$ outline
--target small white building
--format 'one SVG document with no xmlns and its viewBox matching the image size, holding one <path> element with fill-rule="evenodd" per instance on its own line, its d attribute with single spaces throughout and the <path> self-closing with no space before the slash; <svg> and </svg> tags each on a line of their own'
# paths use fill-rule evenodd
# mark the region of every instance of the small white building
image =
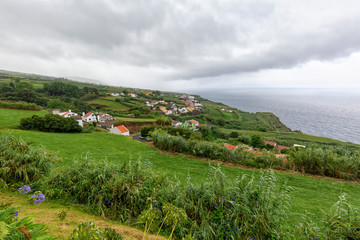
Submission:
<svg viewBox="0 0 360 240">
<path fill-rule="evenodd" d="M 166 114 L 164 115 L 172 115 L 173 113 L 173 111 L 171 110 L 167 110 L 163 112 Z"/>
<path fill-rule="evenodd" d="M 98 122 L 103 122 L 113 120 L 113 118 L 110 114 L 104 113 L 99 113 L 99 115 L 97 117 Z"/>
<path fill-rule="evenodd" d="M 186 113 L 189 111 L 184 107 L 182 108 L 177 110 L 181 113 Z"/>
<path fill-rule="evenodd" d="M 130 134 L 129 130 L 123 125 L 119 125 L 121 126 L 115 126 L 117 127 L 112 126 L 112 128 L 110 128 L 109 132 L 115 134 L 127 136 L 131 135 Z"/>
<path fill-rule="evenodd" d="M 59 115 L 60 113 L 60 109 L 53 109 L 49 111 L 51 113 L 55 115 Z"/>
<path fill-rule="evenodd" d="M 88 114 L 83 113 L 82 119 L 83 121 L 89 123 L 98 121 L 97 120 L 97 119 L 94 113 L 90 112 L 86 113 Z"/>
<path fill-rule="evenodd" d="M 74 117 L 72 116 L 77 116 L 78 114 L 74 112 L 73 112 L 70 110 L 68 110 L 68 112 L 59 113 L 60 116 L 67 118 Z"/>
<path fill-rule="evenodd" d="M 82 128 L 83 126 L 83 122 L 81 117 L 77 115 L 75 116 L 71 116 L 71 118 L 75 119 Z"/>
</svg>

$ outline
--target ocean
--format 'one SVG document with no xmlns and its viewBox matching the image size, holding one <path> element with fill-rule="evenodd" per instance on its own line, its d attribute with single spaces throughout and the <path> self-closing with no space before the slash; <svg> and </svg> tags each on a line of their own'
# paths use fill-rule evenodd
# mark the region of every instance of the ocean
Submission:
<svg viewBox="0 0 360 240">
<path fill-rule="evenodd" d="M 194 91 L 193 94 L 198 94 L 205 98 L 231 106 L 247 112 L 272 112 L 279 117 L 283 123 L 293 130 L 300 130 L 305 133 L 313 135 L 326 137 L 343 141 L 360 144 L 360 92 L 348 90 L 310 89 L 241 89 L 243 90 L 211 91 Z"/>
</svg>

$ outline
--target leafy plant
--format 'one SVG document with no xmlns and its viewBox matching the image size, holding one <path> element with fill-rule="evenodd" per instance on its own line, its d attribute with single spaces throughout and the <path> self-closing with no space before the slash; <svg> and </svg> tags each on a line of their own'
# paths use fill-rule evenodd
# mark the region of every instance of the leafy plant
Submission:
<svg viewBox="0 0 360 240">
<path fill-rule="evenodd" d="M 0 178 L 7 183 L 12 183 L 22 181 L 27 182 L 31 182 L 39 180 L 43 176 L 47 175 L 50 171 L 54 163 L 57 159 L 56 155 L 51 154 L 42 148 L 34 148 L 26 143 L 11 136 L 0 136 Z"/>
<path fill-rule="evenodd" d="M 90 221 L 89 222 L 85 222 L 81 224 L 75 229 L 74 230 L 72 234 L 70 235 L 69 240 L 80 240 L 84 239 L 89 240 L 122 240 L 123 236 L 122 235 L 117 233 L 114 229 L 108 228 L 103 229 L 96 227 L 94 223 Z"/>
<path fill-rule="evenodd" d="M 67 212 L 63 210 L 58 214 L 59 219 L 62 221 L 64 221 L 67 215 Z"/>
</svg>

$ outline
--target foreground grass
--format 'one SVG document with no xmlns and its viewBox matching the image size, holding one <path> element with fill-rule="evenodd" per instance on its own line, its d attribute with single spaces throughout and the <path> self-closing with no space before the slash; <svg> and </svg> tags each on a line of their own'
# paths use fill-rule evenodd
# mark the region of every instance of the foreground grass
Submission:
<svg viewBox="0 0 360 240">
<path fill-rule="evenodd" d="M 71 164 L 75 160 L 86 154 L 96 159 L 106 159 L 110 162 L 117 164 L 122 164 L 131 160 L 135 161 L 139 159 L 150 167 L 159 172 L 166 174 L 171 178 L 176 178 L 180 180 L 184 183 L 189 175 L 194 183 L 200 183 L 205 181 L 209 167 L 209 163 L 199 160 L 182 157 L 178 155 L 163 154 L 146 144 L 134 141 L 126 137 L 104 133 L 78 134 L 66 134 L 35 132 L 15 130 L 3 130 L 2 133 L 10 133 L 21 138 L 35 146 L 43 146 L 52 151 L 57 153 L 63 160 L 55 165 L 58 167 Z M 348 193 L 350 202 L 356 207 L 360 209 L 360 185 L 328 179 L 317 179 L 302 175 L 282 173 L 276 173 L 280 182 L 285 182 L 293 188 L 292 206 L 289 212 L 289 225 L 291 226 L 297 223 L 300 215 L 307 211 L 313 213 L 316 219 L 323 215 L 322 211 L 326 211 L 338 200 L 338 196 L 342 193 Z M 238 176 L 245 174 L 259 176 L 260 170 L 243 169 L 234 167 L 223 166 L 223 171 L 230 180 L 234 180 Z"/>
<path fill-rule="evenodd" d="M 44 116 L 47 113 L 44 111 L 36 111 L 26 110 L 10 109 L 6 109 L 0 108 L 0 128 L 11 128 L 19 126 L 20 122 L 20 119 L 27 117 L 30 117 L 34 115 Z"/>
<path fill-rule="evenodd" d="M 61 239 L 67 239 L 72 232 L 80 223 L 88 221 L 94 222 L 97 227 L 110 227 L 114 229 L 119 233 L 123 234 L 128 239 L 142 239 L 144 233 L 140 230 L 122 225 L 117 222 L 108 220 L 101 217 L 91 215 L 79 210 L 79 206 L 74 205 L 72 206 L 64 206 L 47 200 L 40 205 L 29 204 L 28 198 L 26 196 L 22 196 L 17 193 L 5 192 L 0 192 L 0 203 L 12 203 L 12 206 L 16 206 L 20 208 L 19 215 L 20 218 L 31 217 L 35 223 L 45 223 L 48 228 L 49 233 Z M 67 213 L 65 220 L 61 221 L 57 215 L 62 211 L 66 211 Z M 151 234 L 147 239 L 155 239 Z M 157 239 L 164 239 L 166 238 L 159 237 Z"/>
</svg>

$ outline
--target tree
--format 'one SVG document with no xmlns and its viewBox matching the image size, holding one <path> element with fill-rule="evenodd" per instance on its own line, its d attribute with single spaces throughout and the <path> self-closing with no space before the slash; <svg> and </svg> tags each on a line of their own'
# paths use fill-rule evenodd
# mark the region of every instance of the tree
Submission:
<svg viewBox="0 0 360 240">
<path fill-rule="evenodd" d="M 262 140 L 261 136 L 257 135 L 252 135 L 250 144 L 254 147 L 261 148 L 265 147 L 264 146 L 263 140 Z"/>
<path fill-rule="evenodd" d="M 152 94 L 156 96 L 160 96 L 161 94 L 161 92 L 157 90 L 155 91 L 153 91 Z"/>
<path fill-rule="evenodd" d="M 230 138 L 238 138 L 238 136 L 239 136 L 237 132 L 231 132 L 229 135 Z"/>
</svg>

